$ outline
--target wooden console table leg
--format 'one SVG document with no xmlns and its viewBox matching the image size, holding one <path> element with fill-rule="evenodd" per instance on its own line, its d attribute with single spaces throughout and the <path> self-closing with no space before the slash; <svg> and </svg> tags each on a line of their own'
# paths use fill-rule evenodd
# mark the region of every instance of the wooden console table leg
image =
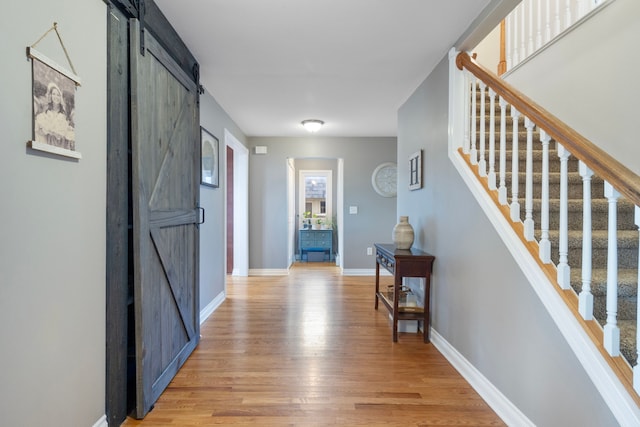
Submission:
<svg viewBox="0 0 640 427">
<path fill-rule="evenodd" d="M 424 312 L 423 327 L 424 343 L 429 343 L 430 341 L 429 335 L 430 327 L 430 274 L 425 275 L 425 284 L 424 293 L 425 291 L 424 300 Z"/>
<path fill-rule="evenodd" d="M 393 342 L 398 342 L 398 321 L 399 299 L 399 293 L 402 282 L 402 276 L 396 273 L 394 283 L 394 292 L 393 299 L 394 297 L 393 306 L 394 306 L 393 313 L 393 323 L 392 332 Z"/>
<path fill-rule="evenodd" d="M 428 343 L 430 342 L 429 335 L 429 327 L 430 329 L 429 322 L 429 313 L 427 309 L 426 308 L 424 312 L 423 329 L 423 333 L 424 343 Z"/>
<path fill-rule="evenodd" d="M 379 299 L 378 295 L 379 289 L 380 267 L 380 266 L 378 262 L 376 262 L 376 270 L 375 289 L 375 303 L 374 307 L 377 311 L 378 307 Z"/>
</svg>

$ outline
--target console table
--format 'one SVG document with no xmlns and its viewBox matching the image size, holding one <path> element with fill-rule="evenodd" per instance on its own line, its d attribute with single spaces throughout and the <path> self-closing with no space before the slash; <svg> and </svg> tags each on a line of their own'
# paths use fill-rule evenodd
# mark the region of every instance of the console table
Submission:
<svg viewBox="0 0 640 427">
<path fill-rule="evenodd" d="M 429 343 L 429 329 L 430 287 L 430 278 L 435 257 L 427 253 L 417 249 L 399 250 L 392 244 L 374 244 L 376 251 L 375 307 L 376 311 L 380 300 L 386 306 L 393 320 L 392 333 L 393 343 L 398 341 L 398 320 L 423 320 L 424 343 Z M 399 300 L 403 277 L 417 277 L 425 279 L 423 306 L 409 306 Z M 380 290 L 380 265 L 394 275 L 394 284 L 392 290 Z"/>
<path fill-rule="evenodd" d="M 309 261 L 309 253 L 321 253 L 321 260 L 324 261 L 326 256 L 328 261 L 332 261 L 333 255 L 332 242 L 333 244 L 333 230 L 322 230 L 304 229 L 299 231 L 299 257 L 301 262 L 304 258 L 305 253 L 307 257 L 307 261 Z"/>
</svg>

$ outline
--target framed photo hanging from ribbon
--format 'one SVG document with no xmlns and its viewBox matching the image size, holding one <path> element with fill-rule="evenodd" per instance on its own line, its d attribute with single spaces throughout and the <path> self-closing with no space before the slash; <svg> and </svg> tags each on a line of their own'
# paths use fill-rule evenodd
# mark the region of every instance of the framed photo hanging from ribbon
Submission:
<svg viewBox="0 0 640 427">
<path fill-rule="evenodd" d="M 75 126 L 76 122 L 75 116 L 76 110 L 75 94 L 77 86 L 80 86 L 80 78 L 73 72 L 59 65 L 35 49 L 35 45 L 51 31 L 55 30 L 72 69 L 74 69 L 55 24 L 33 45 L 27 48 L 27 55 L 31 60 L 32 64 L 33 132 L 33 139 L 26 144 L 31 148 L 37 150 L 79 159 L 83 156 L 76 150 Z"/>
</svg>

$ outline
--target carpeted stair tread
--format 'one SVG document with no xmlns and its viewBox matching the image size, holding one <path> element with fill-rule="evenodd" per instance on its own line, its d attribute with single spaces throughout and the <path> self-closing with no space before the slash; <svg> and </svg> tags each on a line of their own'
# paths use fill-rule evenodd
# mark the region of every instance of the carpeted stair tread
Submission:
<svg viewBox="0 0 640 427">
<path fill-rule="evenodd" d="M 532 153 L 533 171 L 541 173 L 542 168 L 543 151 L 540 149 L 534 149 Z M 550 152 L 549 155 L 549 173 L 559 173 L 560 169 L 560 163 L 557 159 L 556 155 Z M 512 162 L 513 154 L 511 149 L 508 149 L 505 157 L 506 163 L 505 171 L 511 173 L 512 171 Z M 495 166 L 496 174 L 498 174 L 500 161 L 499 154 L 499 139 L 496 137 L 495 156 Z M 568 172 L 578 172 L 578 160 L 572 157 L 568 161 Z M 526 159 L 524 154 L 520 154 L 518 158 L 519 171 L 524 172 L 526 165 Z M 489 164 L 490 154 L 488 146 L 486 142 L 485 157 L 488 166 Z M 509 139 L 506 146 L 511 147 L 511 143 Z M 541 144 L 534 144 L 534 146 L 538 146 Z"/>
<path fill-rule="evenodd" d="M 637 297 L 637 278 L 638 272 L 634 269 L 620 269 L 618 272 L 618 297 Z M 591 293 L 594 295 L 606 295 L 607 281 L 607 272 L 606 268 L 597 268 L 592 269 L 591 280 Z M 571 268 L 571 284 L 578 294 L 582 287 L 582 268 Z"/>
<path fill-rule="evenodd" d="M 638 245 L 638 231 L 630 230 L 618 230 L 617 235 L 618 249 L 636 248 Z M 608 232 L 605 230 L 592 230 L 592 248 L 606 248 L 608 245 Z M 568 230 L 568 245 L 570 249 L 575 248 L 582 248 L 582 230 Z M 559 230 L 550 230 L 549 232 L 550 240 L 557 241 L 559 237 Z"/>
<path fill-rule="evenodd" d="M 579 185 L 582 189 L 582 178 L 577 170 L 576 172 L 567 172 L 567 179 L 568 185 Z M 549 172 L 549 183 L 560 183 L 561 179 L 561 174 L 558 172 Z M 538 172 L 534 171 L 532 175 L 532 183 L 541 183 L 543 175 L 542 172 Z M 520 183 L 524 183 L 526 179 L 526 171 L 520 169 L 518 173 L 518 178 Z M 596 184 L 605 182 L 600 178 L 594 176 L 591 181 L 592 188 Z M 511 172 L 507 171 L 505 176 L 510 177 L 511 176 Z"/>
<path fill-rule="evenodd" d="M 528 133 L 527 129 L 523 127 L 519 127 L 517 132 L 518 136 L 518 147 L 520 151 L 524 152 L 526 148 L 526 142 Z M 512 150 L 513 130 L 511 126 L 507 126 L 505 130 L 508 151 L 511 152 Z M 542 154 L 542 147 L 539 132 L 533 132 L 532 134 L 534 143 L 533 147 L 533 151 L 540 151 Z M 501 133 L 499 123 L 494 127 L 494 132 L 496 136 L 496 148 L 500 140 L 499 136 Z M 477 124 L 476 133 L 476 138 L 477 148 L 479 149 L 478 143 L 480 142 L 481 133 L 480 126 Z M 485 125 L 485 142 L 490 141 L 490 126 Z M 471 138 L 472 129 L 469 129 Z M 553 156 L 557 158 L 557 154 Z"/>
<path fill-rule="evenodd" d="M 633 366 L 636 364 L 637 356 L 638 356 L 636 344 L 637 338 L 637 328 L 635 320 L 618 320 L 618 326 L 620 330 L 620 342 L 621 352 L 624 358 Z"/>
<path fill-rule="evenodd" d="M 634 205 L 626 200 L 621 199 L 618 204 L 617 219 L 617 226 L 618 230 L 637 230 L 639 226 L 635 225 Z M 608 225 L 608 213 L 609 205 L 607 200 L 603 199 L 593 199 L 592 204 L 591 213 L 592 229 L 607 229 Z M 568 225 L 571 230 L 582 230 L 583 216 L 583 199 L 569 199 L 567 204 L 568 220 Z M 559 228 L 559 221 L 560 199 L 549 199 L 549 229 Z M 536 223 L 535 228 L 540 229 L 540 223 L 542 200 L 538 198 L 532 200 L 532 206 L 534 219 Z M 522 214 L 522 218 L 524 215 L 525 198 L 519 198 Z"/>
</svg>

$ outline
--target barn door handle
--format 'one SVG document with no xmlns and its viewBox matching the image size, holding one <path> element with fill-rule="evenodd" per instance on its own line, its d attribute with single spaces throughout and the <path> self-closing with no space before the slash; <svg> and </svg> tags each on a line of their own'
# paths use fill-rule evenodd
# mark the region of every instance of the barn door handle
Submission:
<svg viewBox="0 0 640 427">
<path fill-rule="evenodd" d="M 201 216 L 202 219 L 200 221 L 200 214 L 198 214 L 198 220 L 197 225 L 200 225 L 204 223 L 205 221 L 205 209 L 201 207 L 197 207 L 198 212 L 199 211 L 201 211 L 202 215 Z"/>
</svg>

